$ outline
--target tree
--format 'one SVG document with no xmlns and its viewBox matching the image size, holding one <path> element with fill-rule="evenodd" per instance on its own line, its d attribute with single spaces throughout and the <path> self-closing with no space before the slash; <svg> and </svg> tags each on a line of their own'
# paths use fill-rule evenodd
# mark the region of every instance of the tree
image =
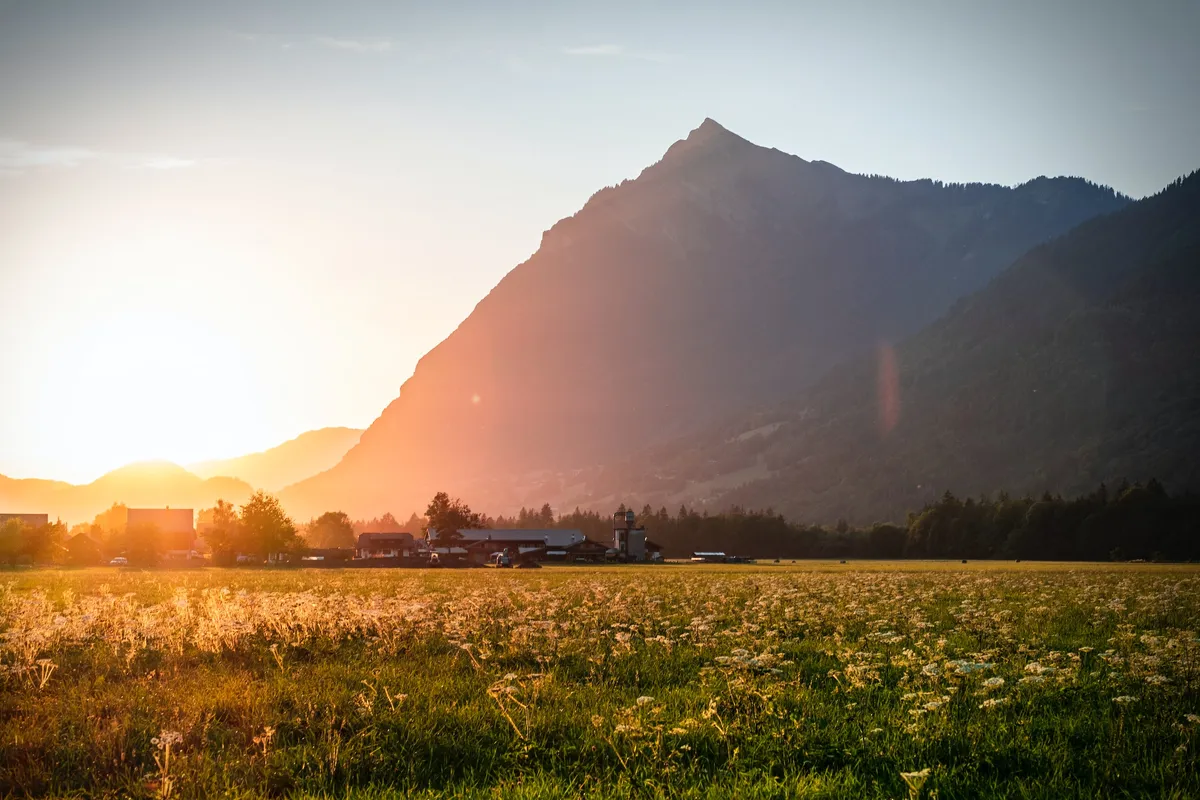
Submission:
<svg viewBox="0 0 1200 800">
<path fill-rule="evenodd" d="M 274 554 L 292 552 L 298 549 L 301 543 L 294 524 L 284 511 L 276 498 L 259 490 L 241 508 L 240 532 L 241 548 L 250 553 L 268 557 Z"/>
<path fill-rule="evenodd" d="M 128 510 L 124 504 L 114 503 L 112 507 L 96 516 L 93 523 L 102 533 L 105 538 L 110 539 L 124 533 L 127 524 Z"/>
<path fill-rule="evenodd" d="M 142 566 L 152 566 L 156 564 L 162 551 L 162 533 L 159 527 L 152 523 L 144 523 L 127 528 L 119 540 L 122 544 L 125 555 L 131 564 Z"/>
<path fill-rule="evenodd" d="M 59 520 L 54 522 L 30 528 L 26 532 L 23 553 L 32 563 L 55 561 L 61 560 L 65 555 L 65 548 L 61 547 L 66 537 L 66 525 Z"/>
<path fill-rule="evenodd" d="M 14 564 L 23 547 L 27 526 L 21 519 L 13 518 L 0 525 L 0 564 L 10 565 Z"/>
<path fill-rule="evenodd" d="M 314 520 L 310 521 L 305 530 L 305 539 L 308 546 L 314 548 L 354 548 L 355 539 L 353 526 L 347 514 L 341 511 L 331 512 L 323 514 Z"/>
<path fill-rule="evenodd" d="M 201 511 L 200 516 L 207 524 L 203 537 L 211 550 L 214 564 L 232 564 L 236 546 L 241 543 L 241 522 L 232 503 L 219 499 L 214 508 Z"/>
<path fill-rule="evenodd" d="M 60 521 L 43 525 L 33 526 L 18 518 L 12 518 L 0 526 L 0 564 L 33 563 L 49 561 L 57 555 L 55 545 L 60 545 L 65 533 L 65 527 Z"/>
<path fill-rule="evenodd" d="M 424 531 L 427 537 L 435 538 L 445 546 L 452 546 L 461 540 L 460 529 L 482 528 L 482 519 L 480 514 L 474 512 L 458 498 L 451 499 L 446 492 L 437 492 L 426 509 L 426 523 Z"/>
</svg>

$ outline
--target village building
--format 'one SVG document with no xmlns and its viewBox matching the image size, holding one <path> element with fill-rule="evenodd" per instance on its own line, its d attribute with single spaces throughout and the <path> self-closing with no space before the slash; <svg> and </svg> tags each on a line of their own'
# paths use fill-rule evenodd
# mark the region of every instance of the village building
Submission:
<svg viewBox="0 0 1200 800">
<path fill-rule="evenodd" d="M 580 530 L 570 529 L 459 529 L 457 540 L 453 544 L 443 541 L 436 530 L 430 529 L 429 534 L 430 548 L 444 558 L 459 559 L 478 564 L 488 563 L 496 553 L 506 554 L 511 561 L 603 561 L 609 553 L 609 547 L 588 539 Z"/>
<path fill-rule="evenodd" d="M 126 529 L 131 530 L 138 527 L 149 526 L 158 530 L 161 536 L 162 554 L 166 559 L 188 559 L 201 557 L 197 545 L 193 508 L 173 509 L 169 508 L 131 508 L 127 509 Z"/>
<path fill-rule="evenodd" d="M 648 539 L 643 525 L 637 524 L 635 512 L 631 511 L 615 512 L 613 519 L 614 529 L 613 536 L 612 555 L 615 560 L 633 563 L 662 560 L 661 547 Z"/>
<path fill-rule="evenodd" d="M 88 533 L 81 532 L 69 538 L 65 543 L 67 563 L 74 566 L 93 566 L 101 563 L 103 554 L 101 543 Z"/>
<path fill-rule="evenodd" d="M 401 532 L 376 532 L 360 534 L 356 547 L 355 557 L 359 559 L 404 558 L 415 558 L 418 554 L 418 545 L 412 534 Z"/>
</svg>

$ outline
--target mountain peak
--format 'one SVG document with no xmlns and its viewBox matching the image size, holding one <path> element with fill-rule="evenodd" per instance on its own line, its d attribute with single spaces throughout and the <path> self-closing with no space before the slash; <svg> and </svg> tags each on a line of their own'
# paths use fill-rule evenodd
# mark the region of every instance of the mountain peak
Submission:
<svg viewBox="0 0 1200 800">
<path fill-rule="evenodd" d="M 707 152 L 719 148 L 724 148 L 739 144 L 751 144 L 746 140 L 730 131 L 711 118 L 706 117 L 699 126 L 691 131 L 686 138 L 675 142 L 664 155 L 663 161 L 669 160 L 674 161 L 691 154 Z"/>
<path fill-rule="evenodd" d="M 692 131 L 687 138 L 691 141 L 696 141 L 723 135 L 733 135 L 730 131 L 714 120 L 710 117 L 706 117 L 699 126 Z"/>
</svg>

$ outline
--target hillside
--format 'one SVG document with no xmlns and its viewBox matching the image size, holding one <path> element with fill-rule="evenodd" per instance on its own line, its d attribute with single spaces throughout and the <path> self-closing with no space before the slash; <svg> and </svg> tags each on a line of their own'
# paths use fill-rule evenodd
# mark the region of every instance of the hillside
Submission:
<svg viewBox="0 0 1200 800">
<path fill-rule="evenodd" d="M 957 298 L 980 287 L 1025 250 L 1093 216 L 1122 207 L 1127 200 L 1081 179 L 1038 179 L 1015 188 L 987 185 L 956 186 L 849 174 L 832 165 L 758 147 L 707 120 L 639 177 L 596 193 L 580 212 L 549 229 L 535 255 L 509 273 L 450 336 L 423 358 L 394 400 L 340 463 L 329 471 L 284 490 L 282 499 L 300 517 L 337 507 L 359 516 L 421 508 L 435 489 L 451 488 L 476 504 L 498 512 L 572 492 L 573 471 L 613 462 L 636 450 L 695 431 L 726 415 L 768 407 L 803 389 L 829 369 L 883 339 L 903 336 L 936 318 Z"/>
<path fill-rule="evenodd" d="M 363 430 L 341 427 L 331 427 L 308 432 L 268 450 L 239 457 L 203 462 L 189 465 L 188 470 L 203 478 L 227 476 L 239 479 L 256 488 L 275 492 L 286 486 L 326 470 L 335 465 L 359 440 Z"/>
<path fill-rule="evenodd" d="M 108 473 L 87 485 L 75 485 L 54 481 L 0 477 L 0 510 L 33 513 L 48 513 L 51 519 L 59 518 L 71 524 L 89 521 L 116 502 L 132 507 L 190 507 L 196 510 L 212 506 L 218 498 L 238 504 L 244 502 L 253 491 L 249 485 L 236 479 L 220 477 L 205 480 L 176 465 L 164 461 L 130 465 Z"/>
<path fill-rule="evenodd" d="M 795 518 L 817 521 L 895 519 L 950 489 L 960 496 L 997 491 L 1073 494 L 1094 488 L 1101 481 L 1158 479 L 1173 490 L 1200 489 L 1200 470 L 1192 455 L 1200 450 L 1200 314 L 1200 172 L 1114 214 L 1088 221 L 1065 236 L 1030 251 L 984 289 L 896 348 L 897 414 L 890 431 L 880 415 L 880 358 L 863 358 L 836 371 L 781 409 L 676 443 L 649 456 L 658 476 L 632 466 L 620 480 L 598 481 L 597 491 L 628 492 L 657 503 L 687 496 L 716 505 L 772 506 Z M 739 473 L 751 478 L 698 498 L 694 491 Z"/>
</svg>

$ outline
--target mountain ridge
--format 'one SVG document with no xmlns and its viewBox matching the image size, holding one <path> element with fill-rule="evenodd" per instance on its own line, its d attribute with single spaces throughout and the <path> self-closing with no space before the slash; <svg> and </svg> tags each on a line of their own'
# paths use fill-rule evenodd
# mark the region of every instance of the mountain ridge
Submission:
<svg viewBox="0 0 1200 800">
<path fill-rule="evenodd" d="M 252 494 L 253 488 L 245 482 L 229 477 L 200 478 L 177 464 L 160 462 L 140 462 L 124 466 L 103 475 L 90 483 L 78 485 L 43 479 L 16 479 L 0 475 L 0 510 L 21 508 L 27 513 L 48 513 L 51 519 L 58 518 L 72 524 L 89 521 L 118 502 L 131 507 L 190 507 L 196 510 L 214 505 L 218 498 L 240 505 Z"/>
<path fill-rule="evenodd" d="M 1017 189 L 979 184 L 959 186 L 852 175 L 835 167 L 755 145 L 707 120 L 633 179 L 597 191 L 579 211 L 548 228 L 536 253 L 505 275 L 451 334 L 426 354 L 394 399 L 337 466 L 282 491 L 284 502 L 303 516 L 340 501 L 356 516 L 416 508 L 435 490 L 457 485 L 465 497 L 494 510 L 511 510 L 545 487 L 538 476 L 561 484 L 573 471 L 610 462 L 636 447 L 682 434 L 729 413 L 778 401 L 881 338 L 897 338 L 924 325 L 1031 247 L 1089 217 L 1127 204 L 1117 193 L 1075 179 L 1032 181 Z"/>
<path fill-rule="evenodd" d="M 262 451 L 225 459 L 209 460 L 188 465 L 188 469 L 203 478 L 232 477 L 242 480 L 256 488 L 276 492 L 288 485 L 317 474 L 333 466 L 361 438 L 362 430 L 348 427 L 326 427 L 305 432 L 287 441 Z"/>
</svg>

